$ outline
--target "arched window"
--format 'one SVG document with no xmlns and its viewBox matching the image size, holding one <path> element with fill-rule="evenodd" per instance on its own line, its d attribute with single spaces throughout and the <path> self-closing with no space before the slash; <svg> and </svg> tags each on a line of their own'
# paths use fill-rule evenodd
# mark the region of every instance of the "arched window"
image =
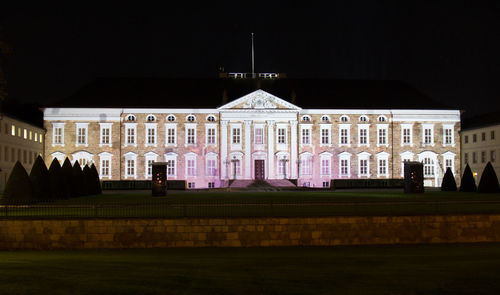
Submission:
<svg viewBox="0 0 500 295">
<path fill-rule="evenodd" d="M 210 114 L 207 118 L 207 121 L 212 122 L 216 121 L 215 120 L 215 116 L 211 115 Z"/>
<path fill-rule="evenodd" d="M 387 120 L 387 118 L 386 117 L 381 115 L 381 116 L 378 117 L 378 122 L 386 122 Z"/>
<path fill-rule="evenodd" d="M 174 115 L 168 115 L 167 117 L 167 121 L 172 122 L 176 120 L 176 119 Z"/>
<path fill-rule="evenodd" d="M 368 122 L 368 117 L 364 115 L 363 115 L 359 117 L 359 121 L 362 122 Z"/>
<path fill-rule="evenodd" d="M 136 119 L 135 115 L 130 114 L 128 116 L 127 114 L 126 120 L 128 121 L 132 121 L 130 122 L 136 121 Z"/>
<path fill-rule="evenodd" d="M 306 115 L 304 116 L 302 116 L 302 121 L 305 122 L 310 122 L 311 121 L 311 117 Z"/>
<path fill-rule="evenodd" d="M 433 159 L 429 157 L 425 157 L 423 160 L 424 168 L 424 177 L 433 177 L 434 175 L 434 161 Z"/>
<path fill-rule="evenodd" d="M 329 116 L 325 115 L 324 114 L 321 118 L 321 121 L 324 122 L 329 122 L 330 120 Z"/>
<path fill-rule="evenodd" d="M 151 122 L 152 122 L 156 121 L 156 117 L 153 115 L 148 115 L 146 119 L 146 121 Z"/>
<path fill-rule="evenodd" d="M 195 120 L 195 116 L 193 115 L 188 115 L 186 118 L 187 121 L 190 122 L 194 122 Z"/>
<path fill-rule="evenodd" d="M 349 121 L 349 117 L 345 115 L 344 115 L 340 117 L 340 121 L 343 122 L 348 122 Z"/>
</svg>

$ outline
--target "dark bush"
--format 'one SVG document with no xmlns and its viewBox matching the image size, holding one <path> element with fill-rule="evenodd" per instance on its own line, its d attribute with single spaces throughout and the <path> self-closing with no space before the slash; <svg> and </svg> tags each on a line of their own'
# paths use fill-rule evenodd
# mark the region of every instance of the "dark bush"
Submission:
<svg viewBox="0 0 500 295">
<path fill-rule="evenodd" d="M 470 168 L 468 164 L 467 164 L 465 168 L 464 173 L 461 180 L 460 191 L 461 192 L 475 192 L 477 189 L 475 181 Z"/>
<path fill-rule="evenodd" d="M 53 199 L 52 192 L 49 175 L 48 171 L 44 162 L 41 156 L 37 156 L 33 165 L 29 176 L 31 181 L 34 195 L 34 198 L 38 200 L 46 200 Z"/>
<path fill-rule="evenodd" d="M 101 185 L 98 172 L 95 165 L 93 163 L 91 166 L 92 177 L 93 179 L 93 193 L 96 194 L 102 194 Z"/>
<path fill-rule="evenodd" d="M 93 181 L 91 171 L 88 165 L 85 165 L 85 166 L 82 171 L 83 177 L 83 182 L 82 193 L 85 195 L 89 195 L 94 194 L 94 188 L 92 187 Z"/>
<path fill-rule="evenodd" d="M 500 190 L 498 180 L 495 171 L 490 162 L 488 162 L 482 173 L 478 188 L 478 192 L 483 193 L 496 193 L 500 192 Z"/>
<path fill-rule="evenodd" d="M 443 178 L 441 187 L 441 191 L 457 191 L 457 187 L 456 183 L 455 178 L 452 171 L 451 172 L 451 168 L 448 167 Z"/>
<path fill-rule="evenodd" d="M 24 204 L 31 203 L 35 202 L 35 200 L 31 182 L 29 177 L 25 169 L 19 161 L 17 161 L 12 170 L 7 182 L 1 202 L 4 204 Z"/>
<path fill-rule="evenodd" d="M 61 199 L 65 198 L 65 194 L 64 190 L 65 184 L 63 179 L 62 170 L 62 169 L 57 158 L 54 158 L 49 168 L 48 172 L 49 176 L 49 180 L 53 197 L 55 199 Z"/>
<path fill-rule="evenodd" d="M 81 166 L 80 165 L 78 161 L 76 160 L 72 168 L 72 174 L 71 183 L 72 195 L 73 197 L 77 197 L 85 195 L 84 188 L 84 177 Z"/>
<path fill-rule="evenodd" d="M 62 176 L 64 187 L 62 188 L 64 193 L 63 194 L 65 199 L 73 197 L 72 180 L 72 166 L 70 161 L 69 158 L 66 158 L 62 166 Z"/>
</svg>

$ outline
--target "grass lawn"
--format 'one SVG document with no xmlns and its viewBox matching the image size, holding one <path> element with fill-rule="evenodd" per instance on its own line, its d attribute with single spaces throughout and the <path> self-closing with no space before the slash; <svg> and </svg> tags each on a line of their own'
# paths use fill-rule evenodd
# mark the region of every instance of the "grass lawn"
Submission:
<svg viewBox="0 0 500 295">
<path fill-rule="evenodd" d="M 216 248 L 67 251 L 40 252 L 26 251 L 0 252 L 0 294 L 225 294 L 500 294 L 500 244 L 454 244 L 449 245 L 402 245 L 380 246 L 265 248 Z"/>
<path fill-rule="evenodd" d="M 346 215 L 398 215 L 443 214 L 500 213 L 500 194 L 488 194 L 430 191 L 423 194 L 407 194 L 393 190 L 391 191 L 318 191 L 264 192 L 216 192 L 174 191 L 165 197 L 152 197 L 149 192 L 115 192 L 38 204 L 34 206 L 22 206 L 0 207 L 0 217 L 20 217 L 24 218 L 39 217 L 73 218 L 86 217 L 90 218 L 109 217 L 173 217 L 247 217 L 270 216 L 323 216 Z"/>
</svg>

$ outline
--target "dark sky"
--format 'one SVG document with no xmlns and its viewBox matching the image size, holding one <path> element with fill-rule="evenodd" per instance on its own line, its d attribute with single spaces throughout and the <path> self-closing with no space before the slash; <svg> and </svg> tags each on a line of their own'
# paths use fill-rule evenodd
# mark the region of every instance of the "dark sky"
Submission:
<svg viewBox="0 0 500 295">
<path fill-rule="evenodd" d="M 464 109 L 470 114 L 482 113 L 500 108 L 500 1 L 410 1 L 350 1 L 334 2 L 321 5 L 310 1 L 305 5 L 294 5 L 291 1 L 267 3 L 244 1 L 247 6 L 234 6 L 235 1 L 227 3 L 220 2 L 202 7 L 192 3 L 181 6 L 104 6 L 40 7 L 1 9 L 0 22 L 5 40 L 13 51 L 3 59 L 10 97 L 24 101 L 47 102 L 67 97 L 96 77 L 109 76 L 153 77 L 215 77 L 219 66 L 224 66 L 226 71 L 243 72 L 250 71 L 250 32 L 255 32 L 256 60 L 256 72 L 285 72 L 291 77 L 321 77 L 351 79 L 392 79 L 406 81 L 438 101 Z"/>
</svg>

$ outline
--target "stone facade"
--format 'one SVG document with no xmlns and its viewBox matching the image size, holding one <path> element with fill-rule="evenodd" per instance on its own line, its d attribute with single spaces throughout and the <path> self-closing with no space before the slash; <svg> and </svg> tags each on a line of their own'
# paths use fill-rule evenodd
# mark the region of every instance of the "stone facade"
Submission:
<svg viewBox="0 0 500 295">
<path fill-rule="evenodd" d="M 498 178 L 500 174 L 500 164 L 496 157 L 500 151 L 500 124 L 491 124 L 493 125 L 470 128 L 461 132 L 461 147 L 462 169 L 464 169 L 467 163 L 468 163 L 476 180 L 476 184 L 479 184 L 482 173 L 487 163 L 490 162 L 495 170 Z"/>
<path fill-rule="evenodd" d="M 18 249 L 71 249 L 116 248 L 193 247 L 239 247 L 270 246 L 325 246 L 346 245 L 443 243 L 500 242 L 500 215 L 446 215 L 444 216 L 403 216 L 303 217 L 277 218 L 191 218 L 169 219 L 101 219 L 61 220 L 3 220 L 0 224 L 0 250 Z"/>
<path fill-rule="evenodd" d="M 231 179 L 297 179 L 300 186 L 320 187 L 329 185 L 331 179 L 344 178 L 402 178 L 402 160 L 422 160 L 426 166 L 426 186 L 439 186 L 446 167 L 451 167 L 458 179 L 460 164 L 460 115 L 458 110 L 389 110 L 359 109 L 303 109 L 264 91 L 258 90 L 215 109 L 137 109 L 47 108 L 44 112 L 44 121 L 47 132 L 46 148 L 47 164 L 55 157 L 62 160 L 67 156 L 73 161 L 96 164 L 102 179 L 150 179 L 147 170 L 147 161 L 170 162 L 169 179 L 185 179 L 193 188 L 226 187 Z M 103 140 L 103 130 L 109 128 L 109 140 Z M 366 129 L 366 144 L 363 140 L 360 129 Z M 408 132 L 403 143 L 403 128 Z M 169 134 L 167 130 L 175 130 L 175 135 Z M 424 128 L 429 133 L 424 137 Z M 102 168 L 109 164 L 108 170 Z"/>
</svg>

